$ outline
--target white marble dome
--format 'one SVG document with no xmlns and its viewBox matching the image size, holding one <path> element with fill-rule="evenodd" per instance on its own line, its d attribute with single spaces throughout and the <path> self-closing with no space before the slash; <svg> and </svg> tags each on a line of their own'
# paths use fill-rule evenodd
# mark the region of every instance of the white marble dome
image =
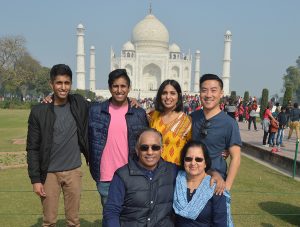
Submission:
<svg viewBox="0 0 300 227">
<path fill-rule="evenodd" d="M 175 43 L 174 43 L 170 45 L 169 50 L 171 52 L 180 53 L 181 51 L 180 52 L 180 47 Z"/>
<path fill-rule="evenodd" d="M 152 47 L 161 48 L 167 50 L 168 50 L 169 44 L 169 33 L 166 27 L 152 14 L 149 14 L 135 26 L 132 33 L 132 43 L 134 43 L 135 44 L 137 48 L 145 48 Z"/>
<path fill-rule="evenodd" d="M 123 50 L 135 51 L 135 48 L 133 44 L 129 41 L 127 42 L 123 45 L 122 51 Z"/>
<path fill-rule="evenodd" d="M 84 29 L 84 26 L 80 23 L 79 25 L 78 23 L 77 29 Z"/>
</svg>

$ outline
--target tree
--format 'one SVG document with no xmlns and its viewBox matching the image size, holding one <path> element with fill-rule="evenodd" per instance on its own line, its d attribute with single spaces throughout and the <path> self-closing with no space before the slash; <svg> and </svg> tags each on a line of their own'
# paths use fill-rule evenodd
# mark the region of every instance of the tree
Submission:
<svg viewBox="0 0 300 227">
<path fill-rule="evenodd" d="M 95 100 L 96 96 L 97 95 L 93 92 L 89 90 L 85 90 L 77 89 L 73 92 L 76 94 L 79 94 L 84 97 L 91 100 Z"/>
<path fill-rule="evenodd" d="M 284 82 L 284 89 L 282 90 L 286 90 L 288 88 L 286 87 L 291 87 L 293 92 L 293 96 L 294 94 L 298 103 L 300 100 L 300 55 L 296 61 L 297 65 L 298 66 L 291 66 L 286 69 L 286 73 L 283 78 Z"/>
<path fill-rule="evenodd" d="M 36 79 L 34 85 L 35 90 L 39 95 L 46 96 L 51 92 L 51 89 L 49 85 L 50 78 L 49 80 L 50 69 L 46 67 L 42 67 L 37 73 L 36 75 Z"/>
<path fill-rule="evenodd" d="M 231 91 L 230 98 L 233 102 L 234 103 L 237 101 L 236 92 L 237 91 Z"/>
<path fill-rule="evenodd" d="M 26 51 L 25 44 L 25 39 L 21 36 L 5 36 L 7 37 L 0 38 L 0 88 L 2 88 L 4 82 L 10 79 L 13 74 L 9 73 L 7 73 L 7 70 L 14 70 L 15 68 L 16 63 L 19 59 L 23 57 Z"/>
<path fill-rule="evenodd" d="M 48 83 L 49 73 L 49 69 L 41 66 L 39 62 L 30 55 L 27 51 L 25 45 L 25 39 L 20 36 L 11 36 L 0 38 L 0 90 L 2 94 L 6 97 L 17 97 L 22 99 L 30 94 L 38 95 L 42 95 L 48 94 L 50 89 Z"/>
<path fill-rule="evenodd" d="M 298 59 L 296 61 L 298 69 L 300 70 L 300 56 L 298 56 Z"/>
<path fill-rule="evenodd" d="M 245 91 L 244 94 L 243 101 L 245 106 L 249 101 L 249 91 Z"/>
<path fill-rule="evenodd" d="M 265 111 L 268 104 L 268 99 L 269 93 L 268 89 L 264 88 L 262 91 L 262 96 L 260 106 L 260 118 L 263 119 L 263 115 Z"/>
<path fill-rule="evenodd" d="M 283 104 L 282 106 L 286 107 L 288 103 L 289 100 L 292 100 L 293 92 L 292 87 L 286 87 L 283 99 Z"/>
</svg>

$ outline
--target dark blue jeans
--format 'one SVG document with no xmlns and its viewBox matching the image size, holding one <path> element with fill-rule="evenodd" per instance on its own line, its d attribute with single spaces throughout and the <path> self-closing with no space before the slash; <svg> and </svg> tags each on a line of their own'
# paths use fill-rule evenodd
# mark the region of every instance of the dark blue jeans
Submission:
<svg viewBox="0 0 300 227">
<path fill-rule="evenodd" d="M 273 146 L 273 145 L 277 145 L 275 143 L 275 134 L 277 133 L 273 132 L 270 132 L 269 136 L 268 143 L 269 144 Z"/>
<path fill-rule="evenodd" d="M 102 208 L 104 208 L 105 204 L 106 204 L 109 190 L 110 182 L 96 182 L 97 188 L 98 191 L 100 195 Z"/>
<path fill-rule="evenodd" d="M 276 145 L 281 145 L 282 143 L 282 142 L 284 131 L 283 127 L 281 130 L 279 127 L 276 140 Z"/>
</svg>

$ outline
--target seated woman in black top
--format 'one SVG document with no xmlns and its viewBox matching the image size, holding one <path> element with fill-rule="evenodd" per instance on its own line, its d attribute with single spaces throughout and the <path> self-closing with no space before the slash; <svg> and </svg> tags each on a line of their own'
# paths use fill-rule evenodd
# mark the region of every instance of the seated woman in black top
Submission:
<svg viewBox="0 0 300 227">
<path fill-rule="evenodd" d="M 181 155 L 181 169 L 178 173 L 176 180 L 176 186 L 174 194 L 174 199 L 173 206 L 176 216 L 176 226 L 181 227 L 186 226 L 190 227 L 195 226 L 215 226 L 213 227 L 222 226 L 220 227 L 229 226 L 233 226 L 230 215 L 230 208 L 226 202 L 226 193 L 220 196 L 214 194 L 215 184 L 214 187 L 210 187 L 210 176 L 205 173 L 211 167 L 211 161 L 209 157 L 204 144 L 194 141 L 189 141 L 183 148 Z"/>
</svg>

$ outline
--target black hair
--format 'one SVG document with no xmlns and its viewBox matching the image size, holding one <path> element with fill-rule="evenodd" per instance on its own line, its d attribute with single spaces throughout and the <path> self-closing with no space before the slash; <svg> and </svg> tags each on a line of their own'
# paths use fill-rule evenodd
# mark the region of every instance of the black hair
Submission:
<svg viewBox="0 0 300 227">
<path fill-rule="evenodd" d="M 214 74 L 205 74 L 201 76 L 200 81 L 200 87 L 201 89 L 201 85 L 207 80 L 214 80 L 218 81 L 222 91 L 223 89 L 223 82 L 221 78 Z"/>
<path fill-rule="evenodd" d="M 189 149 L 189 148 L 194 147 L 200 147 L 202 149 L 206 166 L 205 171 L 206 173 L 211 167 L 211 160 L 208 154 L 207 148 L 206 145 L 198 141 L 190 140 L 184 146 L 181 151 L 180 168 L 182 170 L 184 170 L 184 158 L 185 158 L 187 153 Z"/>
<path fill-rule="evenodd" d="M 50 71 L 50 80 L 53 81 L 54 81 L 57 76 L 62 75 L 66 75 L 70 77 L 70 78 L 72 82 L 72 72 L 69 66 L 64 64 L 57 64 L 53 66 Z"/>
<path fill-rule="evenodd" d="M 178 101 L 176 104 L 176 106 L 175 111 L 178 112 L 183 111 L 183 101 L 181 88 L 178 82 L 175 80 L 167 79 L 169 80 L 165 80 L 160 86 L 157 92 L 156 98 L 155 101 L 155 110 L 159 111 L 160 112 L 164 112 L 164 107 L 161 100 L 161 97 L 163 93 L 163 91 L 167 85 L 170 85 L 174 87 L 178 95 Z"/>
<path fill-rule="evenodd" d="M 126 69 L 116 69 L 109 73 L 109 77 L 108 82 L 109 88 L 111 88 L 114 81 L 119 78 L 122 77 L 127 81 L 128 87 L 130 87 L 130 79 L 127 73 Z"/>
<path fill-rule="evenodd" d="M 295 107 L 293 108 L 298 108 L 298 103 L 296 101 L 293 106 Z"/>
</svg>

